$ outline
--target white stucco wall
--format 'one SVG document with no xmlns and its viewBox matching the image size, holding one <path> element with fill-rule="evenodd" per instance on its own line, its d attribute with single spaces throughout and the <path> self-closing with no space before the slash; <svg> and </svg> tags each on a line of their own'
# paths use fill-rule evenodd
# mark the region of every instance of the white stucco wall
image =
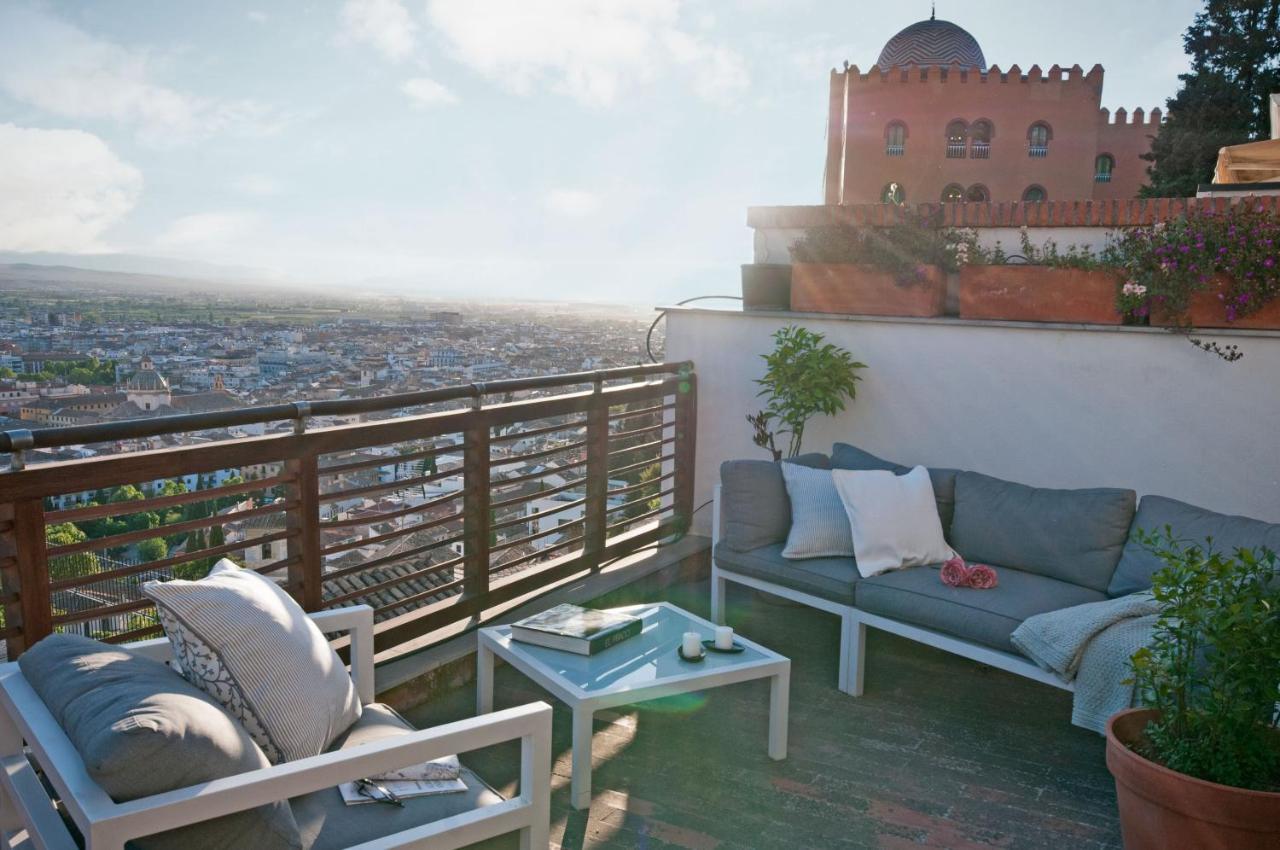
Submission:
<svg viewBox="0 0 1280 850">
<path fill-rule="evenodd" d="M 1280 335 L 1225 334 L 1208 338 L 1239 344 L 1246 356 L 1234 364 L 1192 347 L 1184 338 L 1151 329 L 1093 330 L 1069 326 L 1030 328 L 1013 324 L 864 319 L 683 310 L 670 313 L 667 320 L 667 360 L 693 360 L 698 374 L 697 505 L 709 498 L 723 459 L 768 457 L 753 445 L 745 415 L 762 407 L 754 380 L 763 372 L 759 354 L 772 349 L 771 334 L 786 323 L 804 324 L 867 363 L 856 401 L 839 417 L 811 421 L 803 448 L 829 452 L 834 441 L 845 441 L 897 462 L 969 469 L 1038 486 L 1059 487 L 1121 486 L 1180 499 L 1216 510 L 1280 522 Z M 696 528 L 707 532 L 710 510 L 698 513 Z"/>
</svg>

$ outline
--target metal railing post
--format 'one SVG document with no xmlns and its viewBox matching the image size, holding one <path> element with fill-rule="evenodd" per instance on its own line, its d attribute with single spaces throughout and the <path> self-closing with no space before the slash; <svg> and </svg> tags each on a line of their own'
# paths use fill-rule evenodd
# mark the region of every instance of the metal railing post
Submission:
<svg viewBox="0 0 1280 850">
<path fill-rule="evenodd" d="M 474 395 L 468 427 L 464 430 L 463 479 L 464 490 L 463 543 L 463 595 L 471 597 L 482 596 L 488 593 L 489 583 L 491 505 L 491 427 L 483 411 L 484 384 L 473 384 Z"/>
<path fill-rule="evenodd" d="M 677 531 L 683 533 L 690 529 L 693 520 L 697 421 L 697 376 L 690 364 L 685 364 L 678 377 L 675 407 L 675 432 L 674 461 L 675 481 L 673 498 L 674 518 Z"/>
<path fill-rule="evenodd" d="M 586 472 L 586 502 L 584 508 L 583 555 L 591 570 L 598 567 L 605 547 L 607 519 L 606 513 L 608 494 L 609 406 L 603 395 L 603 375 L 597 372 L 593 381 L 593 400 L 587 413 L 586 428 L 587 455 Z"/>
<path fill-rule="evenodd" d="M 4 587 L 6 594 L 17 592 L 17 605 L 6 605 L 7 612 L 16 607 L 19 614 L 19 622 L 5 621 L 8 628 L 20 630 L 20 634 L 8 637 L 8 657 L 12 660 L 44 637 L 52 633 L 52 615 L 43 500 L 36 498 L 23 500 L 11 505 L 13 562 L 12 566 L 4 570 Z"/>
</svg>

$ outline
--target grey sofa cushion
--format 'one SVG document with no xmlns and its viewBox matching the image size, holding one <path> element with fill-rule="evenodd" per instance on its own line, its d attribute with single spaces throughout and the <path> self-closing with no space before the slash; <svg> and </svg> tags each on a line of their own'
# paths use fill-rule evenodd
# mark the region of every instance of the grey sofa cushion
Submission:
<svg viewBox="0 0 1280 850">
<path fill-rule="evenodd" d="M 502 802 L 502 798 L 475 774 L 464 766 L 459 777 L 468 785 L 465 792 L 420 797 L 406 800 L 404 808 L 375 803 L 347 806 L 336 788 L 329 788 L 289 800 L 307 850 L 339 850 L 452 816 Z M 413 731 L 413 727 L 388 706 L 373 704 L 366 706 L 360 719 L 335 741 L 330 752 L 347 749 Z M 518 836 L 511 834 L 470 846 L 487 850 L 518 847 Z"/>
<path fill-rule="evenodd" d="M 1007 652 L 1015 652 L 1008 635 L 1029 616 L 1108 598 L 1102 592 L 1040 575 L 1008 568 L 999 569 L 999 585 L 994 589 L 950 588 L 941 582 L 937 565 L 888 572 L 859 582 L 856 587 L 856 606 L 861 610 L 931 629 Z"/>
<path fill-rule="evenodd" d="M 785 540 L 791 525 L 791 509 L 780 466 L 777 462 L 758 460 L 732 460 L 722 463 L 720 505 L 722 523 L 720 541 L 725 546 L 740 551 L 746 551 Z M 811 453 L 785 461 L 813 468 L 830 468 L 826 454 Z"/>
<path fill-rule="evenodd" d="M 884 470 L 891 471 L 898 475 L 903 475 L 910 471 L 912 467 L 885 460 L 847 443 L 834 443 L 830 465 L 834 469 L 861 470 Z M 955 483 L 959 470 L 948 468 L 929 468 L 928 470 L 934 490 L 935 500 L 945 536 L 949 539 L 950 529 L 953 520 L 955 497 Z"/>
<path fill-rule="evenodd" d="M 1214 548 L 1221 553 L 1231 553 L 1238 549 L 1269 549 L 1280 555 L 1280 525 L 1240 516 L 1217 513 L 1166 497 L 1149 495 L 1143 496 L 1131 529 L 1163 534 L 1166 526 L 1170 526 L 1173 536 L 1179 541 L 1204 546 L 1207 538 L 1212 538 Z M 1150 589 L 1153 574 L 1164 566 L 1163 562 L 1135 539 L 1132 532 L 1107 591 L 1113 597 Z"/>
<path fill-rule="evenodd" d="M 80 754 L 91 777 L 118 803 L 270 766 L 267 759 L 242 726 L 216 702 L 165 665 L 126 650 L 76 635 L 56 634 L 43 639 L 18 659 L 19 667 Z M 141 849 L 194 850 L 233 847 L 300 848 L 301 840 L 289 806 L 280 802 L 130 842 Z"/>
<path fill-rule="evenodd" d="M 854 557 L 833 557 L 792 560 L 782 557 L 782 544 L 772 544 L 746 552 L 741 552 L 728 548 L 723 543 L 715 548 L 714 556 L 717 564 L 723 568 L 852 607 L 854 603 L 854 584 L 860 580 Z"/>
<path fill-rule="evenodd" d="M 950 541 L 965 559 L 1029 571 L 1104 592 L 1112 577 L 1126 541 L 1135 510 L 1136 494 L 1131 490 L 1104 488 L 1073 490 L 1036 488 L 971 472 L 962 472 L 956 478 L 956 504 Z"/>
</svg>

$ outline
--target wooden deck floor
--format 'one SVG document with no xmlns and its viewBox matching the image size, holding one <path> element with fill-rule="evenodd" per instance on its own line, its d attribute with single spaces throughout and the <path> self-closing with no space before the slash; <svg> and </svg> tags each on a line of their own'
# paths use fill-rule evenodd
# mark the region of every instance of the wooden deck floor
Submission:
<svg viewBox="0 0 1280 850">
<path fill-rule="evenodd" d="M 874 848 L 878 850 L 1008 848 L 1120 848 L 1113 784 L 1105 766 L 1102 738 L 1069 725 L 1071 695 L 882 633 L 870 632 L 865 696 L 855 699 L 836 691 L 837 620 L 810 609 L 780 605 L 731 585 L 729 622 L 745 635 L 793 659 L 789 757 L 776 763 L 766 757 L 768 684 L 758 681 L 596 714 L 593 803 L 589 813 L 568 808 L 570 717 L 567 709 L 510 667 L 500 666 L 496 677 L 497 708 L 543 698 L 555 705 L 552 840 L 562 848 L 626 848 L 708 850 L 715 848 Z M 408 714 L 420 727 L 468 716 L 474 712 L 474 691 L 466 687 L 444 693 Z M 512 744 L 463 759 L 502 790 L 514 789 L 516 750 Z M 704 582 L 672 588 L 665 598 L 696 613 L 707 615 L 708 585 Z"/>
</svg>

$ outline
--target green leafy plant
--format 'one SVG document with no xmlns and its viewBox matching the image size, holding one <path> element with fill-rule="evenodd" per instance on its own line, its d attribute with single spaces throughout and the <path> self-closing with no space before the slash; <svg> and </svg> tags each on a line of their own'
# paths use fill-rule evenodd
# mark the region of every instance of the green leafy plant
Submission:
<svg viewBox="0 0 1280 850">
<path fill-rule="evenodd" d="M 793 261 L 803 263 L 847 264 L 864 266 L 891 273 L 900 285 L 909 285 L 925 278 L 926 266 L 933 265 L 948 271 L 956 271 L 959 267 L 956 243 L 934 218 L 903 210 L 897 223 L 886 227 L 856 226 L 852 225 L 812 228 L 791 249 Z"/>
<path fill-rule="evenodd" d="M 789 326 L 774 332 L 774 352 L 762 355 L 767 367 L 764 377 L 756 381 L 762 388 L 758 395 L 769 398 L 765 409 L 747 417 L 753 428 L 755 444 L 771 452 L 775 461 L 782 458 L 782 451 L 776 447 L 775 436 L 788 434 L 787 457 L 799 455 L 806 423 L 816 414 L 833 415 L 844 410 L 847 402 L 855 399 L 858 370 L 866 368 L 865 364 L 854 360 L 849 352 L 824 340 L 824 336 L 801 327 Z"/>
<path fill-rule="evenodd" d="M 1153 578 L 1153 594 L 1162 607 L 1151 645 L 1132 656 L 1133 680 L 1139 701 L 1159 711 L 1159 717 L 1147 727 L 1143 755 L 1186 775 L 1226 785 L 1257 790 L 1280 790 L 1280 736 L 1277 703 L 1280 687 L 1280 579 L 1275 552 L 1238 549 L 1230 556 L 1214 550 L 1211 539 L 1203 546 L 1176 541 L 1167 526 L 1162 534 L 1138 530 L 1138 540 L 1165 563 Z"/>
</svg>

